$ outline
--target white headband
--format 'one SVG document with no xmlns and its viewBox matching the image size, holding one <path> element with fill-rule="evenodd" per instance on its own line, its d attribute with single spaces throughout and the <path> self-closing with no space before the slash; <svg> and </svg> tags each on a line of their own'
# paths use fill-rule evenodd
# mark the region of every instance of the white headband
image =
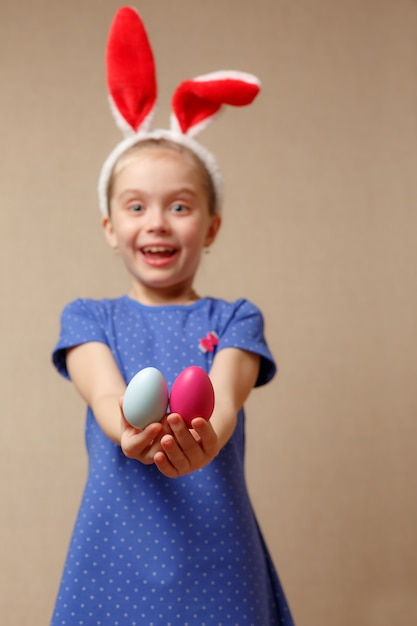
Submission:
<svg viewBox="0 0 417 626">
<path fill-rule="evenodd" d="M 149 130 L 155 110 L 157 93 L 154 58 L 142 20 L 136 11 L 128 7 L 123 7 L 117 12 L 110 30 L 107 47 L 106 64 L 110 104 L 117 125 L 125 137 L 114 149 L 107 158 L 101 170 L 98 185 L 99 206 L 103 216 L 109 215 L 108 200 L 108 188 L 113 169 L 120 156 L 137 143 L 149 139 L 168 139 L 189 149 L 197 155 L 204 164 L 213 182 L 216 198 L 216 206 L 220 209 L 222 197 L 222 178 L 215 157 L 193 138 L 210 123 L 224 104 L 235 106 L 244 106 L 250 104 L 261 90 L 259 80 L 251 74 L 233 71 L 222 71 L 204 75 L 181 83 L 175 92 L 172 101 L 171 123 L 169 130 Z"/>
</svg>

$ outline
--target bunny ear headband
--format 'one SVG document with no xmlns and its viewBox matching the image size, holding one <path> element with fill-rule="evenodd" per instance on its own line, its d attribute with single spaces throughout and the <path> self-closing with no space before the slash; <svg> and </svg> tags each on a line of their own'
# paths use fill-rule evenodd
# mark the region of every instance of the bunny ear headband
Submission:
<svg viewBox="0 0 417 626">
<path fill-rule="evenodd" d="M 235 106 L 245 106 L 252 102 L 260 90 L 259 80 L 253 75 L 232 71 L 222 71 L 204 75 L 181 83 L 176 90 L 172 99 L 171 125 L 169 130 L 149 130 L 155 110 L 157 91 L 153 53 L 142 21 L 136 10 L 124 6 L 117 12 L 110 30 L 107 47 L 107 80 L 110 102 L 117 126 L 121 129 L 124 138 L 109 155 L 101 170 L 98 187 L 100 210 L 105 217 L 109 214 L 108 201 L 108 186 L 113 169 L 120 156 L 133 145 L 149 138 L 165 138 L 185 146 L 197 155 L 204 164 L 213 181 L 218 209 L 220 208 L 222 191 L 221 175 L 214 157 L 207 149 L 192 138 L 208 125 L 224 104 Z"/>
</svg>

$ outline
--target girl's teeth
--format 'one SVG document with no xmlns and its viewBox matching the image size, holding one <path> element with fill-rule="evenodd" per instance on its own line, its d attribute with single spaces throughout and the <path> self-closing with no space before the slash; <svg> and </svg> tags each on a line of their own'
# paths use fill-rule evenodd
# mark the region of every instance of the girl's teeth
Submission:
<svg viewBox="0 0 417 626">
<path fill-rule="evenodd" d="M 174 249 L 161 246 L 153 246 L 151 247 L 147 247 L 142 250 L 146 254 L 164 254 L 166 255 L 174 253 Z"/>
</svg>

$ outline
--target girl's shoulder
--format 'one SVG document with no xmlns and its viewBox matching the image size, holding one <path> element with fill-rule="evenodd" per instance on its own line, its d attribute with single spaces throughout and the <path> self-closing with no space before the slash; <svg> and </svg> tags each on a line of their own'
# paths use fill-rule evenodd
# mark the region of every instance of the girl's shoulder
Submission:
<svg viewBox="0 0 417 626">
<path fill-rule="evenodd" d="M 74 299 L 65 305 L 63 310 L 63 314 L 69 314 L 73 313 L 75 314 L 96 315 L 111 314 L 116 310 L 126 307 L 128 298 L 124 296 L 98 299 L 82 297 Z"/>
<path fill-rule="evenodd" d="M 209 308 L 218 315 L 229 318 L 250 316 L 254 315 L 263 318 L 262 313 L 258 306 L 251 301 L 245 298 L 241 298 L 231 301 L 220 298 L 206 298 L 205 300 Z"/>
<path fill-rule="evenodd" d="M 78 308 L 97 309 L 101 309 L 110 307 L 116 305 L 124 300 L 126 296 L 119 296 L 121 297 L 109 298 L 103 298 L 99 299 L 86 297 L 82 297 L 76 298 L 68 302 L 65 306 L 65 308 Z"/>
</svg>

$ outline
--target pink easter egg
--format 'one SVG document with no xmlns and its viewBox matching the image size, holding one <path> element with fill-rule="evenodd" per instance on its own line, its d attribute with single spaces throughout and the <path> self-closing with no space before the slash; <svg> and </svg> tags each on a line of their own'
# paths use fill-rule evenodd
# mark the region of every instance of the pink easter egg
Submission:
<svg viewBox="0 0 417 626">
<path fill-rule="evenodd" d="M 192 421 L 195 417 L 201 417 L 208 421 L 213 413 L 215 400 L 213 387 L 210 378 L 203 369 L 197 366 L 190 366 L 181 372 L 174 382 L 171 390 L 170 399 L 170 411 L 174 413 L 179 413 L 189 428 Z"/>
</svg>

